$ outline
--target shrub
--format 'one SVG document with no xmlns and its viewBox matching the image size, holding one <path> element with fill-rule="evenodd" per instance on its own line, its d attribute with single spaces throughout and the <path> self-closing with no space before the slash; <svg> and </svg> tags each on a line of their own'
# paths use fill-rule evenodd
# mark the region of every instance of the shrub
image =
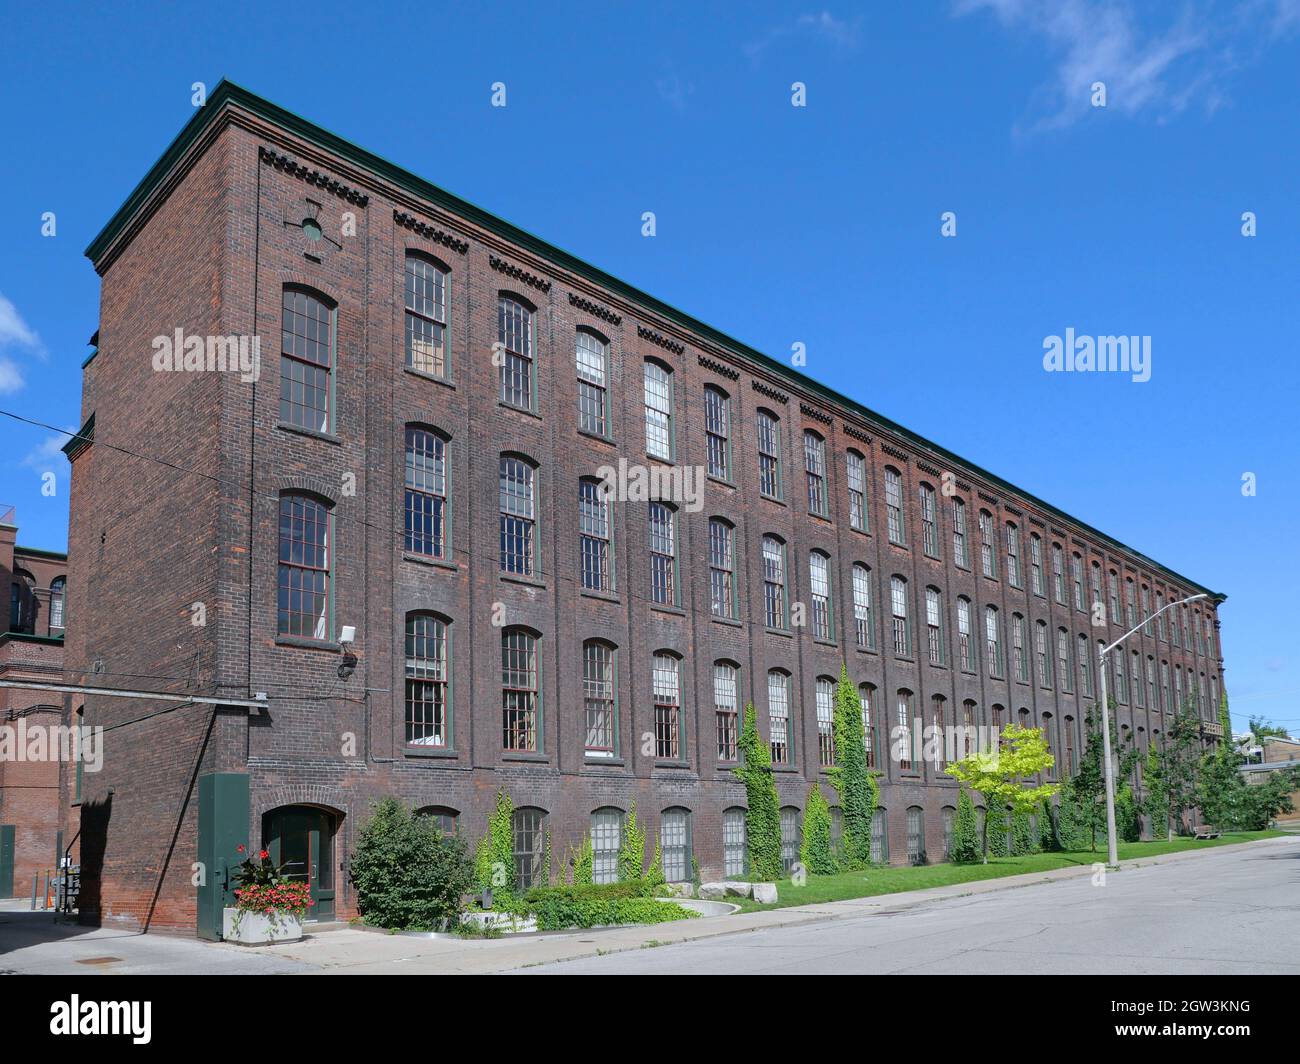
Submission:
<svg viewBox="0 0 1300 1064">
<path fill-rule="evenodd" d="M 1055 852 L 1061 849 L 1060 841 L 1057 834 L 1054 811 L 1051 800 L 1043 802 L 1038 814 L 1039 840 L 1039 847 L 1042 852 Z"/>
<path fill-rule="evenodd" d="M 1120 840 L 1127 842 L 1138 842 L 1141 837 L 1141 821 L 1136 801 L 1129 785 L 1124 784 L 1116 791 L 1114 802 L 1117 835 Z"/>
<path fill-rule="evenodd" d="M 1012 815 L 1012 855 L 1019 856 L 1030 854 L 1037 850 L 1037 839 L 1032 820 L 1032 815 L 1028 808 L 1017 808 Z"/>
<path fill-rule="evenodd" d="M 443 836 L 433 818 L 415 815 L 390 797 L 378 802 L 369 820 L 363 825 L 349 871 L 360 910 L 370 925 L 399 930 L 434 930 L 456 920 L 460 910 L 461 897 L 473 887 L 473 870 L 462 839 Z"/>
<path fill-rule="evenodd" d="M 655 886 L 644 879 L 613 883 L 535 888 L 514 903 L 513 910 L 522 916 L 530 915 L 536 918 L 538 930 L 556 930 L 627 924 L 648 924 L 695 917 L 699 915 L 675 903 L 659 901 L 652 896 Z"/>
<path fill-rule="evenodd" d="M 962 786 L 959 795 L 950 848 L 950 860 L 954 863 L 961 864 L 978 863 L 982 856 L 982 845 L 977 814 L 969 792 Z"/>
<path fill-rule="evenodd" d="M 1007 810 L 999 808 L 989 809 L 987 826 L 989 855 L 995 857 L 1004 857 L 1009 856 Z"/>
<path fill-rule="evenodd" d="M 820 875 L 832 875 L 838 870 L 831 842 L 831 820 L 829 807 L 818 785 L 815 781 L 810 787 L 804 813 L 800 858 L 807 872 Z"/>
<path fill-rule="evenodd" d="M 475 880 L 479 890 L 492 890 L 495 896 L 507 900 L 513 896 L 515 885 L 513 857 L 513 803 L 509 795 L 503 789 L 498 795 L 497 804 L 489 818 L 488 829 L 480 841 L 475 858 Z"/>
</svg>

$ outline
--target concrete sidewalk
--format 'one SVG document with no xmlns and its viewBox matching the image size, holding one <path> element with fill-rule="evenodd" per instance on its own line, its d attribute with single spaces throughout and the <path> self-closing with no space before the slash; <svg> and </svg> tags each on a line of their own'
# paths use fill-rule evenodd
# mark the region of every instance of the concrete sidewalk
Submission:
<svg viewBox="0 0 1300 1064">
<path fill-rule="evenodd" d="M 951 899 L 1094 875 L 1090 865 L 916 891 L 647 926 L 529 936 L 510 936 L 494 940 L 464 940 L 451 936 L 429 939 L 348 929 L 311 935 L 298 943 L 260 948 L 257 952 L 291 962 L 297 969 L 342 974 L 488 974 L 595 956 L 761 930 L 811 924 L 850 917 L 908 911 Z M 1244 848 L 1277 847 L 1300 849 L 1300 838 L 1275 838 L 1122 861 L 1120 869 L 1169 864 Z M 219 944 L 206 949 L 248 952 L 241 947 Z"/>
</svg>

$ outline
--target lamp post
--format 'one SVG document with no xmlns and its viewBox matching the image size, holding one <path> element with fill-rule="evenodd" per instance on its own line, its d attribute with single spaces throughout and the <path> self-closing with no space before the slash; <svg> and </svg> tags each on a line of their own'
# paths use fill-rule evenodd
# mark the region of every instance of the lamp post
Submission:
<svg viewBox="0 0 1300 1064">
<path fill-rule="evenodd" d="M 1115 869 L 1118 863 L 1114 808 L 1114 794 L 1106 664 L 1106 656 L 1128 638 L 1164 612 L 1176 606 L 1188 604 L 1208 597 L 1207 593 L 1200 593 L 1176 601 L 1172 601 L 1146 618 L 1119 638 L 1099 651 L 1099 659 L 1103 744 L 1103 758 L 1108 844 L 1108 866 Z"/>
</svg>

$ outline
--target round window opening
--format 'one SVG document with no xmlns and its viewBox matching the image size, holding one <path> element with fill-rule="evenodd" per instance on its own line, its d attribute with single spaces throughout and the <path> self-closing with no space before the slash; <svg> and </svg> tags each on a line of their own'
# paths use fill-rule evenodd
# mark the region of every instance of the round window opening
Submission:
<svg viewBox="0 0 1300 1064">
<path fill-rule="evenodd" d="M 312 242 L 316 242 L 320 240 L 322 236 L 322 229 L 320 224 L 315 218 L 307 218 L 302 223 L 302 229 L 304 233 Z"/>
</svg>

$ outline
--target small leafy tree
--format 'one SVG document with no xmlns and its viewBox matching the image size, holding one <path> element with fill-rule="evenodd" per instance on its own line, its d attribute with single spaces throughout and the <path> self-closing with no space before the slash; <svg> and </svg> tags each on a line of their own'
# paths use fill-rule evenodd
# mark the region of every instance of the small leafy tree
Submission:
<svg viewBox="0 0 1300 1064">
<path fill-rule="evenodd" d="M 478 846 L 475 857 L 475 880 L 479 890 L 491 890 L 495 897 L 508 902 L 515 894 L 515 878 L 513 850 L 513 801 L 503 789 L 498 795 L 496 804 L 489 818 L 488 827 Z"/>
<path fill-rule="evenodd" d="M 742 761 L 734 771 L 746 788 L 747 804 L 746 821 L 747 843 L 751 875 L 762 881 L 775 881 L 782 877 L 779 803 L 771 768 L 770 750 L 759 734 L 754 706 L 750 702 L 745 707 L 742 728 L 737 742 Z"/>
<path fill-rule="evenodd" d="M 1188 833 L 1185 811 L 1195 803 L 1201 764 L 1200 735 L 1200 720 L 1194 710 L 1186 706 L 1168 720 L 1163 743 L 1156 751 L 1154 773 L 1149 757 L 1147 777 L 1149 801 L 1148 809 L 1165 810 L 1168 838 L 1173 839 L 1175 833 Z"/>
<path fill-rule="evenodd" d="M 1054 759 L 1040 730 L 1007 724 L 1000 737 L 999 749 L 973 752 L 948 766 L 947 772 L 972 790 L 977 791 L 983 796 L 988 813 L 985 819 L 983 849 L 985 863 L 989 852 L 990 821 L 995 822 L 994 827 L 1005 832 L 1005 822 L 999 812 L 1009 805 L 1014 810 L 1022 808 L 1032 809 L 1055 794 L 1058 788 L 1056 784 L 1033 784 L 1032 779 L 1052 766 Z"/>
<path fill-rule="evenodd" d="M 1246 785 L 1243 789 L 1238 818 L 1238 826 L 1246 830 L 1262 830 L 1268 827 L 1270 822 L 1281 813 L 1290 812 L 1294 809 L 1292 793 L 1300 789 L 1300 766 L 1287 769 L 1279 769 L 1269 773 L 1261 784 Z"/>
<path fill-rule="evenodd" d="M 840 677 L 836 685 L 834 713 L 834 728 L 836 764 L 827 774 L 839 797 L 843 818 L 842 860 L 846 868 L 857 869 L 868 867 L 871 857 L 871 840 L 873 816 L 878 803 L 879 790 L 875 775 L 868 769 L 860 698 L 848 675 L 846 666 L 842 664 Z"/>
<path fill-rule="evenodd" d="M 1249 730 L 1255 736 L 1256 740 L 1273 737 L 1286 739 L 1290 736 L 1285 727 L 1274 725 L 1262 716 L 1250 716 L 1249 721 Z M 1221 703 L 1222 708 L 1226 710 L 1226 692 Z M 1230 730 L 1225 732 L 1225 737 L 1230 737 Z"/>
<path fill-rule="evenodd" d="M 379 801 L 362 829 L 348 872 L 356 890 L 359 909 L 370 925 L 393 929 L 436 930 L 458 919 L 462 897 L 473 887 L 474 871 L 462 838 L 443 835 L 434 818 L 413 813 L 390 797 Z"/>
<path fill-rule="evenodd" d="M 814 782 L 810 787 L 804 813 L 800 858 L 806 870 L 811 874 L 828 875 L 834 874 L 838 869 L 832 846 L 830 809 L 818 783 Z"/>
<path fill-rule="evenodd" d="M 1056 824 L 1057 813 L 1052 801 L 1044 801 L 1038 813 L 1039 843 L 1040 852 L 1057 852 L 1063 848 L 1059 836 Z"/>
<path fill-rule="evenodd" d="M 970 864 L 978 862 L 981 858 L 982 848 L 978 819 L 969 791 L 964 786 L 959 788 L 959 794 L 950 847 L 950 860 L 957 864 Z"/>
<path fill-rule="evenodd" d="M 1117 790 L 1114 800 L 1114 808 L 1117 836 L 1119 841 L 1132 842 L 1140 841 L 1141 836 L 1141 826 L 1138 804 L 1128 783 L 1123 783 Z"/>
</svg>

